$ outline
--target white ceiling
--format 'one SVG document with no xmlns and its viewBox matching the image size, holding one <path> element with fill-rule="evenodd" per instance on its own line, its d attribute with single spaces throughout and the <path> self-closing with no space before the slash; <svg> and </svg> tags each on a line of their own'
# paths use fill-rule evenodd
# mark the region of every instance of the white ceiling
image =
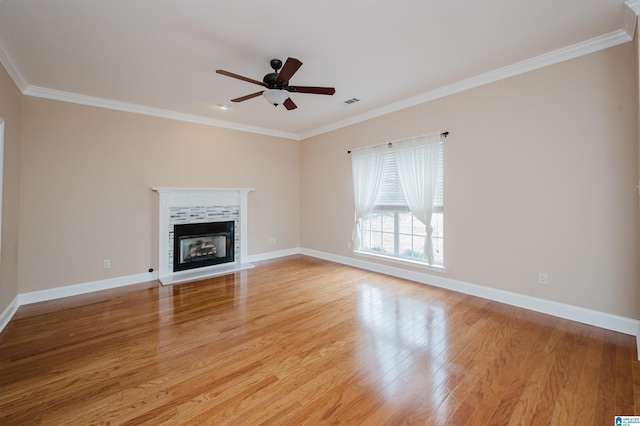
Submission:
<svg viewBox="0 0 640 426">
<path fill-rule="evenodd" d="M 25 94 L 158 115 L 298 139 L 484 83 L 631 40 L 639 1 L 587 0 L 251 0 L 0 0 L 0 60 Z M 292 111 L 270 105 L 261 96 L 241 103 L 229 103 L 231 99 L 261 90 L 260 86 L 216 74 L 218 68 L 259 80 L 270 71 L 269 60 L 277 57 L 284 62 L 289 55 L 304 62 L 289 84 L 336 87 L 336 95 L 291 94 L 298 108 Z M 348 107 L 343 102 L 354 97 L 362 100 Z M 222 111 L 218 104 L 229 104 L 231 109 Z"/>
</svg>

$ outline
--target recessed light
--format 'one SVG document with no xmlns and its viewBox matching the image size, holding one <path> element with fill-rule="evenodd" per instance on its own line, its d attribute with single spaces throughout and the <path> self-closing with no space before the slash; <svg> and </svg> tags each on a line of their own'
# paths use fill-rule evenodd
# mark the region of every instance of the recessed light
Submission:
<svg viewBox="0 0 640 426">
<path fill-rule="evenodd" d="M 225 104 L 218 104 L 218 108 L 223 110 L 227 110 L 229 109 L 229 105 Z"/>
</svg>

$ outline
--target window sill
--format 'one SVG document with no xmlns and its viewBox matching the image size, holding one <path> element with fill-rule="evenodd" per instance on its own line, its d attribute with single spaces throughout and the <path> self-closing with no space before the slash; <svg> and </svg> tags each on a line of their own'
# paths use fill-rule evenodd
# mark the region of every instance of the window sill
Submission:
<svg viewBox="0 0 640 426">
<path fill-rule="evenodd" d="M 357 256 L 366 258 L 386 261 L 402 265 L 409 266 L 413 266 L 441 273 L 446 273 L 446 269 L 444 266 L 430 265 L 423 262 L 416 261 L 389 256 L 377 254 L 366 252 L 356 251 L 351 252 Z"/>
</svg>

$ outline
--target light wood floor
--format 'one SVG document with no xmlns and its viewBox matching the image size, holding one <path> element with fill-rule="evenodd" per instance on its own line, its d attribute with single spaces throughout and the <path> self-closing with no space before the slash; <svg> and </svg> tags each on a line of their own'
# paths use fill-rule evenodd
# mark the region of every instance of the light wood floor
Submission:
<svg viewBox="0 0 640 426">
<path fill-rule="evenodd" d="M 633 337 L 508 306 L 315 259 L 300 256 L 263 264 L 252 270 L 199 282 L 160 288 L 155 282 L 21 307 L 0 336 L 0 425 L 176 424 L 315 424 L 507 425 L 511 424 L 610 425 L 615 414 L 640 415 L 640 369 Z"/>
</svg>

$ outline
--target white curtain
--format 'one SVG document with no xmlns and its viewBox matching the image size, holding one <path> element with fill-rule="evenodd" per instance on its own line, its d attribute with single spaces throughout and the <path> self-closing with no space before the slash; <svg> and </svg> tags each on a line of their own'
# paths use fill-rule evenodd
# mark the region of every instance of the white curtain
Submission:
<svg viewBox="0 0 640 426">
<path fill-rule="evenodd" d="M 362 230 L 361 229 L 361 220 L 370 213 L 373 209 L 382 181 L 384 166 L 388 149 L 386 145 L 360 148 L 352 150 L 351 154 L 355 211 L 355 221 L 352 238 L 356 249 L 361 247 Z"/>
<path fill-rule="evenodd" d="M 436 187 L 438 164 L 442 143 L 440 134 L 425 135 L 393 143 L 393 147 L 401 186 L 410 210 L 416 218 L 425 224 L 427 232 L 424 250 L 427 261 L 430 265 L 434 263 L 434 254 L 432 238 L 433 230 L 431 223 Z"/>
</svg>

